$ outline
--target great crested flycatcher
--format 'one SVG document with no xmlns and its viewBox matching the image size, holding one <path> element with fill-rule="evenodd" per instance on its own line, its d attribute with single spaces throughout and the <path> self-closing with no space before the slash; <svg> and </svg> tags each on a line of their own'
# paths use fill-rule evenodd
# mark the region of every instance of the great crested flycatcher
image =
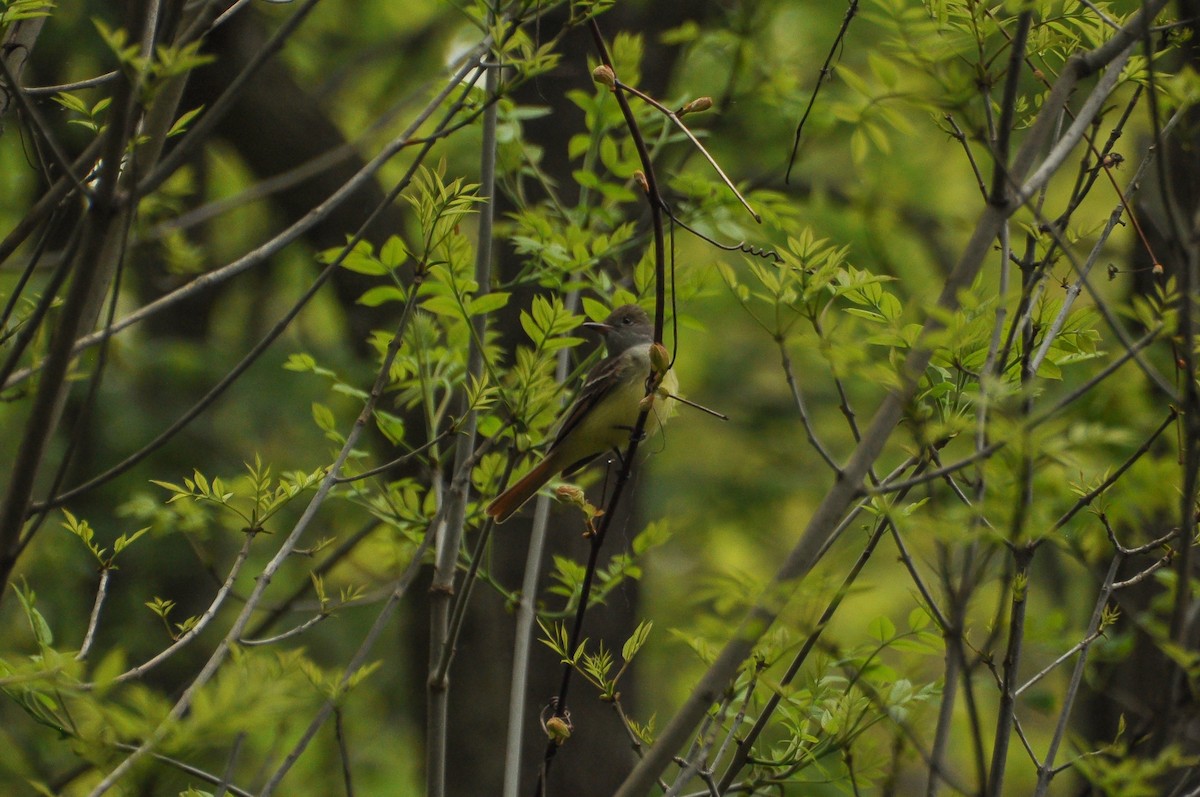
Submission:
<svg viewBox="0 0 1200 797">
<path fill-rule="evenodd" d="M 628 443 L 641 411 L 651 370 L 650 352 L 653 341 L 653 327 L 645 312 L 638 305 L 630 304 L 616 308 L 602 323 L 588 322 L 583 326 L 599 331 L 604 339 L 608 355 L 589 372 L 577 398 L 563 416 L 556 436 L 542 460 L 526 475 L 488 505 L 486 512 L 499 523 L 503 523 L 559 472 L 569 476 L 608 450 L 620 450 Z M 671 409 L 656 399 L 646 425 L 646 433 L 653 433 L 666 419 Z M 658 389 L 659 394 L 677 392 L 677 378 L 668 370 Z"/>
</svg>

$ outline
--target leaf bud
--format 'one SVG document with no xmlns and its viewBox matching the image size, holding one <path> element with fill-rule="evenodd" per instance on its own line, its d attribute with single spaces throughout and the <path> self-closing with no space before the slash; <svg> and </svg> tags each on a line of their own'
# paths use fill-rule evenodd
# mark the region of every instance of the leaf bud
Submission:
<svg viewBox="0 0 1200 797">
<path fill-rule="evenodd" d="M 670 366 L 670 354 L 664 345 L 659 342 L 654 342 L 650 348 L 649 355 L 652 367 L 657 374 L 665 374 Z"/>
<path fill-rule="evenodd" d="M 687 103 L 682 107 L 676 115 L 681 117 L 690 113 L 694 113 L 706 111 L 712 108 L 714 103 L 711 97 L 707 96 L 702 96 Z"/>
<path fill-rule="evenodd" d="M 549 738 L 556 746 L 560 746 L 570 738 L 572 731 L 572 726 L 565 718 L 557 716 L 553 716 L 545 723 L 544 728 L 546 733 Z"/>
<path fill-rule="evenodd" d="M 616 77 L 612 68 L 602 63 L 593 70 L 592 75 L 595 82 L 606 86 L 611 89 L 615 87 L 616 81 Z"/>
<path fill-rule="evenodd" d="M 562 484 L 555 491 L 556 498 L 560 501 L 565 503 L 577 505 L 582 507 L 586 504 L 584 491 L 578 486 L 571 484 Z"/>
</svg>

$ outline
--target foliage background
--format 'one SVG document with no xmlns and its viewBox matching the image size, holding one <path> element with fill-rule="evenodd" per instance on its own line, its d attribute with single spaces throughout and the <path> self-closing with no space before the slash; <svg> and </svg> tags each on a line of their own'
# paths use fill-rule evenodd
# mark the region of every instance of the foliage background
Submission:
<svg viewBox="0 0 1200 797">
<path fill-rule="evenodd" d="M 864 423 L 882 400 L 986 203 L 963 144 L 947 132 L 959 124 L 987 181 L 992 163 L 977 135 L 1001 112 L 1009 40 L 1023 11 L 1035 18 L 1014 116 L 1020 140 L 1045 97 L 1033 68 L 1057 75 L 1066 56 L 1109 35 L 1092 3 L 862 2 L 809 117 L 791 182 L 784 181 L 789 146 L 848 6 L 815 2 L 644 3 L 622 0 L 596 17 L 612 44 L 618 77 L 676 108 L 699 95 L 715 98 L 714 111 L 684 118 L 765 220 L 756 225 L 700 156 L 649 107 L 637 107 L 667 199 L 686 222 L 718 240 L 783 252 L 792 262 L 723 251 L 677 227 L 670 241 L 676 280 L 678 373 L 688 398 L 731 416 L 727 423 L 688 409 L 642 446 L 634 471 L 635 510 L 614 520 L 601 563 L 632 547 L 640 556 L 588 615 L 589 650 L 618 650 L 643 618 L 654 627 L 618 690 L 631 722 L 661 728 L 787 555 L 835 478 L 802 426 L 780 356 L 786 352 L 817 437 L 838 463 L 856 446 L 846 406 Z M 851 525 L 800 587 L 755 658 L 773 667 L 741 671 L 718 726 L 777 691 L 788 697 L 760 752 L 784 763 L 755 771 L 763 794 L 782 772 L 781 794 L 917 793 L 926 787 L 950 638 L 965 637 L 977 705 L 955 704 L 942 791 L 987 792 L 977 760 L 993 753 L 1004 657 L 1020 542 L 1046 538 L 1029 572 L 1022 681 L 1084 639 L 1094 642 L 1079 704 L 1065 699 L 1072 659 L 1018 701 L 1020 728 L 1040 757 L 1065 709 L 1073 720 L 1052 793 L 1189 794 L 1195 625 L 1172 626 L 1178 585 L 1195 524 L 1156 566 L 1157 548 L 1121 577 L 1156 568 L 1112 605 L 1121 615 L 1094 641 L 1087 624 L 1113 554 L 1103 521 L 1130 547 L 1179 529 L 1194 433 L 1182 422 L 1150 435 L 1190 394 L 1175 288 L 1196 242 L 1172 242 L 1159 189 L 1142 187 L 1140 217 L 1167 272 L 1153 272 L 1132 225 L 1120 225 L 1104 245 L 1091 284 L 1131 330 L 1165 329 L 1144 356 L 1178 393 L 1169 402 L 1132 364 L 1070 403 L 1066 412 L 1024 434 L 1020 420 L 1066 397 L 1124 351 L 1085 293 L 1038 376 L 1022 389 L 1021 360 L 1031 349 L 1017 333 L 1010 368 L 988 385 L 995 408 L 988 435 L 1011 445 L 967 474 L 988 484 L 978 509 L 966 509 L 943 483 L 919 485 L 892 514 L 918 584 L 885 538 L 791 687 L 777 680 L 860 552 L 882 504 Z M 480 179 L 481 125 L 475 119 L 429 149 L 423 174 L 365 230 L 380 262 L 354 255 L 251 368 L 168 444 L 124 475 L 52 512 L 20 557 L 0 609 L 2 791 L 86 795 L 153 730 L 217 645 L 355 421 L 402 306 L 367 297 L 394 273 L 407 286 L 440 182 L 469 196 Z M 408 126 L 478 36 L 489 4 L 319 2 L 193 156 L 137 208 L 122 261 L 116 317 L 252 250 L 321 202 Z M 429 288 L 385 400 L 350 464 L 360 471 L 432 441 L 436 459 L 417 458 L 330 500 L 300 548 L 332 543 L 281 567 L 253 627 L 277 605 L 289 610 L 254 637 L 279 633 L 319 614 L 309 571 L 346 540 L 361 540 L 322 575 L 332 617 L 272 646 L 240 648 L 159 746 L 163 753 L 257 793 L 299 740 L 413 558 L 449 487 L 454 438 L 440 440 L 467 367 L 467 326 Z M 495 290 L 504 292 L 486 336 L 489 388 L 516 382 L 513 351 L 531 340 L 520 313 L 577 289 L 593 318 L 631 291 L 651 302 L 649 216 L 632 176 L 638 162 L 611 94 L 590 78 L 597 59 L 582 18 L 592 4 L 528 6 L 527 59 L 499 109 Z M 346 203 L 254 269 L 140 324 L 80 361 L 34 497 L 42 498 L 70 447 L 63 484 L 77 485 L 138 449 L 181 415 L 285 314 L 417 157 L 406 147 Z M 420 570 L 369 657 L 369 665 L 283 781 L 282 794 L 431 794 L 426 757 L 431 566 Z M 933 373 L 945 377 L 912 406 L 876 468 L 881 475 L 940 440 L 943 463 L 971 455 L 984 361 L 998 306 L 1020 315 L 1022 272 L 1043 332 L 1076 274 L 1027 210 L 1011 224 L 1017 270 L 1003 296 L 991 262 L 949 324 Z M 530 531 L 515 521 L 494 530 L 450 675 L 446 793 L 501 793 L 514 605 Z M 34 96 L 41 123 L 11 107 L 0 143 L 0 232 L 15 229 L 45 188 L 46 129 L 73 159 L 98 135 L 89 117 L 110 86 L 71 92 L 83 105 Z M 104 39 L 138 14 L 133 3 L 53 7 L 20 80 L 26 87 L 70 83 L 115 69 L 119 59 Z M 1158 33 L 1157 87 L 1131 66 L 1094 133 L 1101 142 L 1129 102 L 1114 180 L 1124 187 L 1155 128 L 1195 96 L 1184 34 Z M 612 794 L 635 761 L 627 729 L 578 672 L 570 692 L 575 735 L 557 754 L 549 793 Z M 178 110 L 211 107 L 241 68 L 301 5 L 257 3 L 242 9 L 202 41 Z M 0 297 L 22 296 L 5 320 L 5 358 L 83 213 L 74 202 L 0 265 Z M 254 494 L 244 475 L 257 467 L 304 487 L 247 540 L 245 519 L 192 495 L 219 477 L 237 495 Z M 545 743 L 535 720 L 560 680 L 560 656 L 538 643 L 530 666 L 521 793 L 530 793 Z M 576 509 L 551 511 L 558 578 L 542 579 L 544 608 L 560 610 L 588 554 Z M 141 678 L 82 691 L 158 654 L 208 607 L 245 544 L 250 556 L 210 629 Z M 504 404 L 489 396 L 479 430 L 500 441 L 475 474 L 467 544 L 483 524 L 479 505 L 496 492 L 509 432 Z M 98 548 L 147 528 L 116 560 L 87 662 L 76 662 L 97 591 L 97 563 L 73 517 L 92 526 Z M 174 767 L 142 761 L 118 787 L 130 794 L 174 794 L 222 787 Z M 1063 234 L 1082 257 L 1118 200 L 1106 178 L 1086 196 Z M 478 231 L 477 202 L 457 199 L 441 256 L 468 280 Z M 804 278 L 827 264 L 847 285 L 815 331 L 795 310 Z M 0 461 L 16 461 L 37 381 L 7 389 L 0 407 Z M 530 382 L 544 403 L 519 445 L 537 444 L 554 415 L 553 351 L 543 350 Z M 1148 440 L 1147 452 L 1090 511 L 1055 529 L 1055 520 Z M 1014 742 L 1002 793 L 1033 794 L 1038 768 Z M 940 630 L 921 605 L 948 605 L 964 561 L 962 625 Z M 328 168 L 267 193 L 264 181 L 330 152 Z M 1072 159 L 1043 200 L 1053 217 L 1076 192 Z M 17 281 L 45 234 L 48 254 L 25 289 Z M 19 363 L 40 362 L 50 342 L 47 324 Z M 1124 20 L 1139 3 L 1103 3 L 1104 13 Z M 1176 690 L 1144 695 L 1148 672 Z M 571 339 L 572 372 L 592 347 Z M 6 2 L 6 34 L 26 3 Z M 1182 185 L 1196 158 L 1174 159 Z M 183 4 L 163 3 L 165 31 Z M 1186 2 L 1157 20 L 1189 19 Z M 90 400 L 88 374 L 104 374 Z"/>
</svg>

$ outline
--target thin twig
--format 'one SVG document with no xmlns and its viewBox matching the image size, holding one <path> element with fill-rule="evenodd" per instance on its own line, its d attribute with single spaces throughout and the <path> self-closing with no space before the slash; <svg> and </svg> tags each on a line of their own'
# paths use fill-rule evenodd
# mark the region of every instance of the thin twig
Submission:
<svg viewBox="0 0 1200 797">
<path fill-rule="evenodd" d="M 107 334 L 113 335 L 250 269 L 268 262 L 274 255 L 328 217 L 331 212 L 352 196 L 363 186 L 375 178 L 377 174 L 397 153 L 413 144 L 415 134 L 455 90 L 476 70 L 481 48 L 476 47 L 442 88 L 402 133 L 391 141 L 373 158 L 328 198 L 290 226 L 260 246 L 222 267 L 206 273 L 140 308 L 112 324 Z M 80 337 L 73 345 L 71 355 L 75 356 L 104 339 L 105 333 L 99 332 Z M 15 372 L 2 386 L 7 389 L 30 377 L 38 368 Z M 423 138 L 422 152 L 432 145 L 428 136 Z M 449 120 L 443 120 L 440 127 L 449 125 Z"/>
<path fill-rule="evenodd" d="M 100 571 L 100 577 L 96 595 L 89 618 L 89 622 L 79 651 L 75 657 L 77 661 L 84 661 L 90 652 L 98 625 L 103 604 L 107 595 L 108 584 L 111 576 L 111 567 L 102 567 Z"/>
<path fill-rule="evenodd" d="M 678 710 L 661 731 L 655 743 L 619 787 L 615 797 L 640 797 L 650 789 L 656 778 L 708 710 L 714 696 L 718 695 L 752 650 L 756 640 L 770 628 L 778 613 L 782 600 L 796 588 L 797 580 L 812 568 L 819 554 L 829 546 L 841 517 L 854 500 L 865 477 L 903 416 L 906 399 L 916 390 L 915 376 L 923 373 L 933 354 L 927 345 L 917 344 L 910 352 L 904 368 L 901 386 L 885 398 L 843 471 L 844 477 L 833 484 L 813 513 L 801 537 L 779 567 L 768 590 L 770 603 L 760 602 L 750 609 Z M 1108 67 L 1085 104 L 1093 116 L 1114 85 L 1135 41 L 1132 32 L 1144 17 L 1156 15 L 1168 0 L 1148 0 L 1121 32 L 1092 51 L 1069 59 L 1012 162 L 1011 178 L 1022 180 L 1053 129 L 1053 119 L 1082 78 Z M 946 280 L 937 306 L 947 313 L 958 306 L 958 293 L 972 284 L 1004 222 L 1017 206 L 1010 204 L 1003 207 L 989 206 L 983 211 L 957 265 Z M 1036 191 L 1053 173 L 1055 168 L 1041 168 L 1025 182 L 1023 190 Z M 1061 138 L 1060 145 L 1073 146 L 1083 131 L 1072 126 Z M 1061 163 L 1065 155 L 1056 147 L 1042 165 Z M 923 326 L 926 334 L 941 327 L 933 313 Z"/>
<path fill-rule="evenodd" d="M 1050 326 L 1032 363 L 1032 367 L 1036 371 L 1045 357 L 1051 344 L 1063 326 L 1073 303 L 1080 293 L 1092 268 L 1097 260 L 1103 247 L 1128 207 L 1128 197 L 1133 195 L 1140 187 L 1144 173 L 1154 159 L 1156 148 L 1151 146 L 1147 151 L 1133 176 L 1128 182 L 1128 187 L 1117 206 L 1113 210 L 1105 227 L 1097 239 L 1084 263 L 1076 269 L 1078 273 L 1077 279 L 1068 290 L 1058 314 Z M 1182 109 L 1172 116 L 1162 131 L 1165 136 L 1183 116 Z M 1054 229 L 1059 229 L 1063 225 L 1056 225 Z"/>
<path fill-rule="evenodd" d="M 247 354 L 215 385 L 188 410 L 154 438 L 138 450 L 107 470 L 72 489 L 32 506 L 33 512 L 55 507 L 124 473 L 164 445 L 212 405 L 283 333 L 354 249 L 355 245 L 364 238 L 376 217 L 407 188 L 433 144 L 425 143 L 404 175 L 367 217 L 331 262 L 323 269 L 289 310 Z M 441 121 L 444 126 L 455 116 L 462 104 L 461 100 L 449 108 Z M 456 85 L 451 83 L 440 96 L 443 100 Z M 105 328 L 109 333 L 117 331 L 118 323 Z M 346 190 L 344 185 L 334 196 Z M 322 205 L 328 207 L 333 197 Z M 426 109 L 431 111 L 437 107 L 431 105 Z M 298 221 L 290 230 L 303 223 Z"/>
<path fill-rule="evenodd" d="M 1139 364 L 1143 364 L 1138 356 L 1141 350 L 1157 339 L 1164 329 L 1160 326 L 1151 329 L 1139 339 L 1124 346 L 1124 352 L 1092 377 L 1060 398 L 1050 407 L 1042 411 L 1028 421 L 1030 425 L 1035 427 L 1049 420 L 1117 371 L 1122 365 L 1131 360 Z"/>
<path fill-rule="evenodd" d="M 354 533 L 340 543 L 311 572 L 312 576 L 322 576 L 342 561 L 382 523 L 379 519 L 371 518 Z M 253 639 L 261 636 L 279 620 L 299 598 L 314 587 L 311 580 L 302 583 L 286 598 L 273 607 L 245 636 Z"/>
<path fill-rule="evenodd" d="M 776 340 L 781 355 L 781 365 L 803 427 L 811 446 L 826 463 L 835 474 L 840 474 L 841 468 L 817 436 L 807 411 L 806 406 L 795 377 L 785 338 L 777 335 Z"/>
<path fill-rule="evenodd" d="M 819 73 L 817 82 L 810 97 L 805 110 L 797 125 L 785 175 L 785 183 L 789 182 L 792 169 L 794 165 L 801 140 L 803 128 L 810 113 L 814 106 L 821 87 L 832 73 L 832 61 L 846 34 L 853 18 L 857 12 L 858 0 L 849 0 L 848 6 L 842 20 L 841 24 Z"/>
<path fill-rule="evenodd" d="M 958 141 L 963 149 L 976 181 L 976 185 L 982 197 L 986 201 L 988 197 L 988 192 L 979 166 L 972 152 L 966 135 L 959 126 L 952 115 L 948 113 L 942 116 L 951 128 L 951 137 Z"/>
<path fill-rule="evenodd" d="M 459 394 L 458 414 L 462 417 L 461 432 L 454 447 L 453 476 L 446 500 L 445 523 L 439 527 L 433 579 L 430 586 L 430 669 L 426 685 L 428 706 L 426 742 L 426 797 L 441 797 L 446 793 L 445 774 L 449 758 L 449 670 L 457 638 L 492 524 L 487 521 L 481 531 L 475 556 L 463 582 L 458 588 L 459 598 L 455 606 L 451 605 L 466 522 L 466 510 L 471 488 L 470 473 L 478 453 L 473 451 L 477 434 L 478 414 L 470 404 L 469 387 L 484 374 L 484 340 L 486 332 L 486 314 L 464 319 L 470 328 L 464 384 Z M 483 291 L 491 282 L 497 146 L 497 106 L 492 102 L 482 116 L 481 171 L 478 193 L 482 203 L 478 217 L 479 224 L 473 280 Z M 486 69 L 485 96 L 496 96 L 499 84 L 498 67 Z M 488 28 L 493 27 L 497 21 L 493 10 L 488 13 Z"/>
<path fill-rule="evenodd" d="M 353 679 L 366 663 L 369 656 L 392 615 L 419 572 L 424 560 L 424 555 L 433 540 L 432 530 L 435 524 L 441 521 L 439 512 L 414 553 L 405 571 L 396 584 L 361 644 L 347 665 L 335 691 L 336 696 L 327 699 L 316 713 L 307 728 L 259 793 L 258 797 L 269 797 L 305 750 L 323 724 L 338 706 L 337 698 L 344 693 Z"/>
<path fill-rule="evenodd" d="M 213 785 L 223 785 L 228 792 L 236 797 L 256 797 L 253 793 L 227 782 L 223 782 L 223 778 L 175 758 L 155 752 L 150 754 L 154 760 L 168 765 L 186 774 Z M 131 752 L 136 750 L 138 746 L 131 744 L 118 742 L 113 744 L 114 748 L 124 751 Z"/>
<path fill-rule="evenodd" d="M 652 160 L 636 119 L 623 91 L 615 91 L 614 94 L 641 163 L 651 218 L 655 259 L 655 297 L 654 342 L 662 343 L 666 302 L 666 259 L 664 229 L 662 215 L 665 204 L 661 196 Z M 586 610 L 588 606 L 600 553 L 623 493 L 630 478 L 636 455 L 651 409 L 647 403 L 640 412 L 632 430 L 612 491 L 594 534 L 590 538 L 589 554 L 580 588 L 580 597 L 570 635 L 569 649 L 576 649 L 581 638 Z M 588 23 L 593 43 L 603 64 L 612 72 L 612 58 L 595 17 L 589 17 Z M 564 665 L 562 678 L 554 707 L 555 716 L 560 717 L 567 711 L 567 699 L 573 668 L 569 663 Z M 534 794 L 544 795 L 545 781 L 559 746 L 552 741 L 547 744 Z M 652 376 L 646 387 L 646 395 L 651 397 L 658 386 Z"/>
<path fill-rule="evenodd" d="M 716 160 L 708 151 L 677 114 L 650 96 L 631 86 L 623 83 L 618 79 L 614 79 L 614 88 L 619 91 L 627 92 L 633 94 L 662 113 L 678 127 L 704 157 L 716 172 L 726 186 L 735 196 L 746 210 L 758 223 L 762 223 L 762 218 L 753 208 L 727 175 Z"/>
<path fill-rule="evenodd" d="M 1112 588 L 1115 591 L 1138 585 L 1157 571 L 1169 565 L 1176 558 L 1173 552 L 1157 560 L 1148 567 L 1130 578 L 1114 583 Z"/>
<path fill-rule="evenodd" d="M 197 118 L 171 152 L 159 162 L 154 170 L 140 181 L 136 188 L 136 195 L 140 197 L 146 196 L 168 179 L 174 172 L 190 158 L 194 149 L 202 142 L 208 139 L 217 124 L 233 107 L 252 77 L 277 53 L 321 0 L 303 0 L 265 42 L 255 48 L 254 54 L 211 106 Z"/>
<path fill-rule="evenodd" d="M 223 797 L 229 791 L 229 785 L 233 778 L 233 773 L 247 735 L 245 731 L 239 731 L 233 739 L 222 776 L 213 797 Z"/>
<path fill-rule="evenodd" d="M 1178 416 L 1178 411 L 1172 408 L 1165 419 L 1150 435 L 1126 460 L 1095 487 L 1089 490 L 1077 499 L 1076 503 L 1056 521 L 1050 529 L 1050 534 L 1062 528 L 1080 511 L 1088 506 L 1099 496 L 1119 480 L 1143 455 L 1147 453 L 1157 439 L 1175 420 Z"/>
<path fill-rule="evenodd" d="M 173 656 L 206 629 L 232 591 L 233 585 L 246 562 L 256 533 L 252 531 L 246 533 L 246 538 L 224 581 L 209 605 L 190 628 L 169 646 L 146 661 L 116 676 L 112 682 L 118 684 L 137 680 L 160 664 Z M 99 684 L 87 684 L 84 688 L 94 688 Z"/>
<path fill-rule="evenodd" d="M 354 797 L 353 779 L 350 764 L 350 753 L 344 726 L 344 713 L 339 706 L 334 708 L 335 732 L 346 797 Z"/>
<path fill-rule="evenodd" d="M 255 639 L 243 637 L 238 640 L 238 644 L 249 647 L 272 645 L 290 638 L 301 635 L 319 623 L 329 618 L 332 615 L 324 610 L 304 622 L 286 631 L 272 637 Z"/>
<path fill-rule="evenodd" d="M 214 676 L 249 623 L 274 575 L 291 555 L 333 488 L 333 483 L 369 421 L 388 381 L 392 365 L 397 355 L 414 306 L 418 286 L 414 284 L 410 289 L 396 332 L 388 348 L 363 408 L 347 436 L 343 447 L 292 531 L 282 540 L 276 553 L 264 567 L 241 611 L 204 666 L 179 697 L 166 717 L 144 741 L 93 788 L 88 797 L 101 797 L 118 782 L 145 756 L 166 737 L 171 727 L 189 710 L 196 695 Z M 353 673 L 348 667 L 346 678 Z"/>
<path fill-rule="evenodd" d="M 1059 747 L 1065 736 L 1069 720 L 1083 676 L 1089 647 L 1102 633 L 1104 615 L 1114 584 L 1114 579 L 1124 557 L 1119 553 L 1113 557 L 1095 604 L 1088 626 L 1087 635 L 1069 653 L 1079 652 L 1067 689 L 1059 708 L 1058 720 L 1046 754 L 1038 769 L 1038 780 L 1034 797 L 1042 797 L 1049 787 L 1055 758 Z M 1065 656 L 1057 660 L 1049 669 L 1065 660 Z"/>
<path fill-rule="evenodd" d="M 389 471 L 423 453 L 430 448 L 436 445 L 458 431 L 457 424 L 452 422 L 449 427 L 425 443 L 410 451 L 377 467 L 349 476 L 339 477 L 335 483 L 340 484 L 357 482 Z"/>
<path fill-rule="evenodd" d="M 34 104 L 30 102 L 25 92 L 11 73 L 4 58 L 0 58 L 0 75 L 11 89 L 22 109 L 27 116 L 34 131 L 47 145 L 55 163 L 61 172 L 73 185 L 76 191 L 85 197 L 90 197 L 92 192 L 82 182 L 80 176 L 75 173 L 73 165 Z"/>
<path fill-rule="evenodd" d="M 98 87 L 113 82 L 119 78 L 121 73 L 115 70 L 90 78 L 65 84 L 29 87 L 24 88 L 25 95 L 34 96 L 49 95 L 63 93 Z"/>
</svg>

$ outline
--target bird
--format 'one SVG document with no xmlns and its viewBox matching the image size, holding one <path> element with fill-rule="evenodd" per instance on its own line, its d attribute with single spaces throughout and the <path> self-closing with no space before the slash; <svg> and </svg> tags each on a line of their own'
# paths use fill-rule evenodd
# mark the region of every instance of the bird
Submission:
<svg viewBox="0 0 1200 797">
<path fill-rule="evenodd" d="M 562 417 L 555 437 L 542 459 L 531 471 L 493 500 L 485 512 L 498 523 L 503 523 L 516 512 L 552 478 L 559 473 L 569 476 L 609 450 L 618 450 L 628 443 L 642 409 L 651 372 L 651 349 L 654 342 L 653 326 L 644 310 L 634 303 L 618 307 L 602 322 L 586 322 L 583 326 L 600 332 L 608 355 L 590 370 L 576 399 Z M 668 369 L 657 389 L 659 395 L 671 397 L 678 391 L 677 377 Z M 666 420 L 670 409 L 658 411 L 662 404 L 655 400 L 646 430 L 651 433 Z"/>
</svg>

